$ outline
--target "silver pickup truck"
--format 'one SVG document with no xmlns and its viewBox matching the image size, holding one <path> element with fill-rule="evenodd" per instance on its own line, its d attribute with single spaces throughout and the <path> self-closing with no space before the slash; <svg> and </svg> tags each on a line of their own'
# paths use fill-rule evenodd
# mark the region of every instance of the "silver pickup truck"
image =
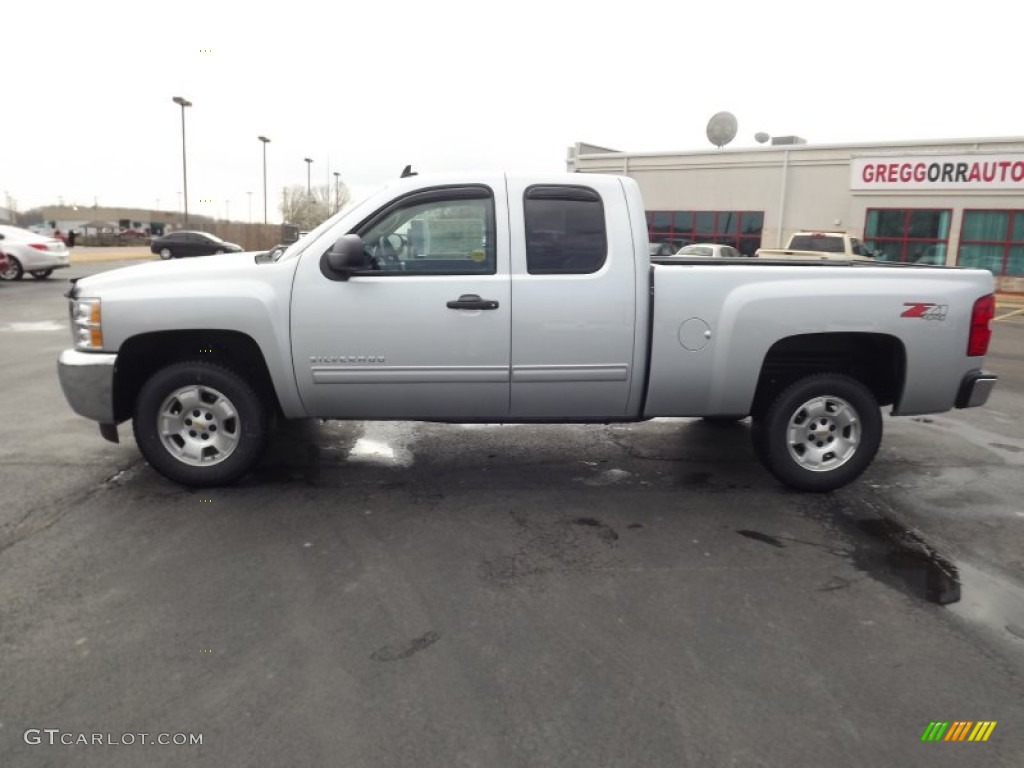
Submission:
<svg viewBox="0 0 1024 768">
<path fill-rule="evenodd" d="M 68 293 L 74 346 L 61 354 L 57 368 L 65 396 L 76 413 L 98 422 L 103 437 L 117 441 L 117 425 L 131 418 L 138 447 L 155 470 L 186 486 L 210 486 L 232 482 L 254 467 L 274 417 L 458 422 L 624 422 L 680 415 L 734 420 L 751 415 L 755 454 L 781 482 L 801 490 L 830 491 L 855 479 L 872 462 L 882 435 L 881 405 L 902 416 L 984 405 L 997 378 L 983 370 L 994 307 L 992 275 L 985 271 L 867 263 L 676 259 L 668 264 L 651 264 L 641 194 L 631 178 L 561 173 L 549 176 L 412 177 L 400 180 L 326 222 L 274 258 L 238 254 L 138 265 L 78 280 Z"/>
</svg>

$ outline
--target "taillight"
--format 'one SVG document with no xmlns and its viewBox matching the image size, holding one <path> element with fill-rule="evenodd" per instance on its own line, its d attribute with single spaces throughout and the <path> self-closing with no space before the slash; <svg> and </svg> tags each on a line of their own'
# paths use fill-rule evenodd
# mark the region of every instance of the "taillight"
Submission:
<svg viewBox="0 0 1024 768">
<path fill-rule="evenodd" d="M 993 293 L 977 299 L 973 306 L 967 353 L 968 357 L 978 357 L 983 356 L 987 353 L 992 333 L 989 324 L 995 314 L 995 299 Z"/>
<path fill-rule="evenodd" d="M 29 243 L 30 247 L 42 251 L 47 251 L 50 247 L 44 243 Z"/>
</svg>

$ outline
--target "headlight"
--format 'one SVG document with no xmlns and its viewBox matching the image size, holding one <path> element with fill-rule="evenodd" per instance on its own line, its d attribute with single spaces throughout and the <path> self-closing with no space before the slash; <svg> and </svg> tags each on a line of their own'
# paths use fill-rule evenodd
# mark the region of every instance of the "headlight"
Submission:
<svg viewBox="0 0 1024 768">
<path fill-rule="evenodd" d="M 97 298 L 87 298 L 83 299 L 72 299 L 70 305 L 71 320 L 74 345 L 76 349 L 89 350 L 99 350 L 103 348 L 101 312 L 101 300 Z"/>
</svg>

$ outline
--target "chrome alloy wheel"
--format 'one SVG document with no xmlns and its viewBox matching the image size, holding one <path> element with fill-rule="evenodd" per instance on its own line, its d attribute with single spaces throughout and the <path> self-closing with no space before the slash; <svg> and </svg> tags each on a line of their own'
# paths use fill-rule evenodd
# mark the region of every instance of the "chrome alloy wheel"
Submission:
<svg viewBox="0 0 1024 768">
<path fill-rule="evenodd" d="M 157 416 L 157 428 L 162 444 L 169 453 L 182 463 L 192 466 L 212 466 L 226 460 L 238 446 L 241 433 L 241 425 L 236 407 L 225 395 L 211 387 L 200 385 L 190 385 L 175 390 L 163 400 Z"/>
<path fill-rule="evenodd" d="M 856 453 L 862 437 L 861 421 L 857 410 L 847 401 L 835 396 L 820 396 L 809 400 L 796 408 L 789 420 L 787 428 L 787 444 L 790 456 L 801 467 L 809 471 L 820 472 L 832 471 L 845 464 Z"/>
</svg>

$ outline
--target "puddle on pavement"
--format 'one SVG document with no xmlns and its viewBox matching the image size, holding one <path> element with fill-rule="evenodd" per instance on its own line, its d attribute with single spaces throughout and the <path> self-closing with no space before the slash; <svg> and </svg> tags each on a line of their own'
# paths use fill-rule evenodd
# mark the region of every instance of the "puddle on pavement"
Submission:
<svg viewBox="0 0 1024 768">
<path fill-rule="evenodd" d="M 882 518 L 870 518 L 856 521 L 856 527 L 886 546 L 882 556 L 882 566 L 893 576 L 899 579 L 912 594 L 941 605 L 946 605 L 957 602 L 961 597 L 961 584 L 958 566 L 941 555 L 917 533 L 907 529 L 894 521 Z M 854 561 L 858 561 L 858 554 L 854 552 Z"/>
<path fill-rule="evenodd" d="M 1017 641 L 1024 644 L 1024 591 L 1011 583 L 1008 579 L 997 577 L 965 563 L 960 563 L 959 567 L 963 598 L 955 605 L 949 606 L 952 612 L 970 621 L 983 624 L 997 631 L 1009 634 Z"/>
<path fill-rule="evenodd" d="M 407 422 L 365 422 L 362 434 L 351 447 L 346 458 L 350 462 L 367 462 L 389 466 L 410 467 L 414 462 L 413 453 L 408 446 L 416 440 L 414 429 Z"/>
<path fill-rule="evenodd" d="M 964 422 L 956 422 L 938 417 L 915 417 L 910 420 L 948 430 L 955 430 L 957 437 L 964 439 L 976 446 L 989 450 L 993 449 L 1007 464 L 1024 465 L 1024 441 L 1014 440 L 1001 435 Z"/>
<path fill-rule="evenodd" d="M 889 577 L 899 581 L 899 585 L 911 594 L 946 607 L 953 613 L 973 623 L 980 624 L 999 635 L 1012 637 L 1015 641 L 1024 643 L 1024 591 L 1010 579 L 994 575 L 962 561 L 954 561 L 942 555 L 919 534 L 890 519 L 872 518 L 857 520 L 855 526 L 885 546 L 879 564 L 879 553 L 869 553 L 862 546 L 852 554 L 855 564 L 875 576 L 883 576 L 878 569 L 883 568 Z"/>
</svg>

